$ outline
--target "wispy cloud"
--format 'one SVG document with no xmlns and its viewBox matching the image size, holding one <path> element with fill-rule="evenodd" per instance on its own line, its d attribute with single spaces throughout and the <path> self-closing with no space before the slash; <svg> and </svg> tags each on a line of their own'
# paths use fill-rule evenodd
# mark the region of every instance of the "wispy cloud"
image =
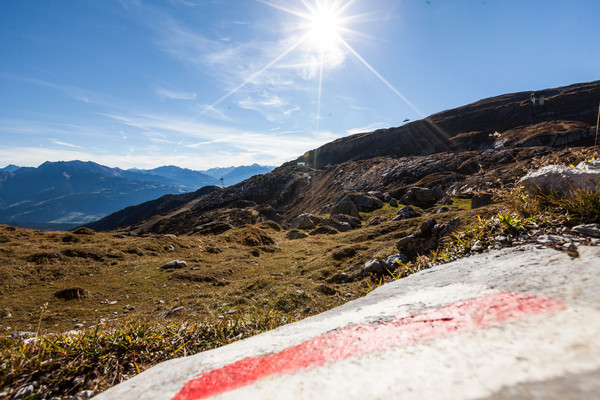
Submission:
<svg viewBox="0 0 600 400">
<path fill-rule="evenodd" d="M 195 100 L 198 95 L 194 92 L 189 92 L 179 91 L 164 89 L 155 89 L 155 93 L 160 97 L 164 99 L 179 100 Z"/>
<path fill-rule="evenodd" d="M 350 129 L 345 132 L 348 134 L 355 134 L 359 133 L 370 132 L 378 129 L 387 128 L 391 125 L 386 123 L 381 122 L 377 122 L 366 126 Z"/>
<path fill-rule="evenodd" d="M 86 103 L 91 103 L 101 105 L 110 104 L 111 102 L 105 94 L 85 89 L 72 85 L 59 83 L 55 83 L 43 80 L 27 77 L 4 75 L 1 76 L 8 79 L 18 80 L 41 86 L 48 87 L 59 91 L 71 98 Z"/>
<path fill-rule="evenodd" d="M 61 141 L 57 139 L 49 139 L 50 142 L 56 145 L 58 145 L 68 147 L 81 149 L 82 147 L 80 146 L 65 142 Z"/>
</svg>

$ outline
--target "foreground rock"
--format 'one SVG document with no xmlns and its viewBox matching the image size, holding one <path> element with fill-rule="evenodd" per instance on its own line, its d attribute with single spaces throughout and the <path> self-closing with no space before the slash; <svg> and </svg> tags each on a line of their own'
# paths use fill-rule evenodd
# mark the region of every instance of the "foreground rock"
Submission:
<svg viewBox="0 0 600 400">
<path fill-rule="evenodd" d="M 579 259 L 551 249 L 526 246 L 485 253 L 421 272 L 378 288 L 365 297 L 348 303 L 330 311 L 227 346 L 188 357 L 165 362 L 97 396 L 97 400 L 118 399 L 200 399 L 218 395 L 220 399 L 271 398 L 275 392 L 278 398 L 300 399 L 369 398 L 437 399 L 510 398 L 534 398 L 557 399 L 594 398 L 600 388 L 600 312 L 600 277 L 597 272 L 600 259 L 600 247 L 581 246 Z"/>
<path fill-rule="evenodd" d="M 535 191 L 542 190 L 548 192 L 553 192 L 559 194 L 567 194 L 575 190 L 581 189 L 586 190 L 596 190 L 600 189 L 600 160 L 580 162 L 576 167 L 572 167 L 556 165 L 550 165 L 530 172 L 519 181 L 525 188 L 531 191 Z"/>
</svg>

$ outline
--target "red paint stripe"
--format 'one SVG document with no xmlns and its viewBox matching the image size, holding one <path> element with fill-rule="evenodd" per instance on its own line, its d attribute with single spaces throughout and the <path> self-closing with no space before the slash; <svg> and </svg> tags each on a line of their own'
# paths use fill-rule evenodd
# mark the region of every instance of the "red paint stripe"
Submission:
<svg viewBox="0 0 600 400">
<path fill-rule="evenodd" d="M 205 372 L 185 384 L 183 388 L 172 400 L 196 400 L 205 398 L 248 385 L 262 378 L 276 374 L 290 374 L 306 368 L 315 367 L 353 356 L 371 353 L 379 350 L 421 342 L 455 333 L 482 329 L 505 322 L 544 312 L 563 310 L 567 307 L 562 303 L 547 297 L 538 297 L 534 295 L 507 293 L 499 293 L 452 304 L 439 309 L 430 309 L 419 314 L 397 318 L 392 321 L 370 325 L 354 326 L 324 334 L 274 354 L 245 358 L 221 368 Z"/>
</svg>

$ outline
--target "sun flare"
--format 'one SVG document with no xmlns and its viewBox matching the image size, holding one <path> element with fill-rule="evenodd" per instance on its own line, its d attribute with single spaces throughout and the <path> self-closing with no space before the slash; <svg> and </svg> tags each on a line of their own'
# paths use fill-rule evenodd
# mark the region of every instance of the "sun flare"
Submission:
<svg viewBox="0 0 600 400">
<path fill-rule="evenodd" d="M 322 6 L 314 10 L 312 10 L 305 27 L 308 34 L 308 40 L 310 45 L 321 52 L 335 51 L 339 49 L 340 39 L 340 35 L 343 25 L 343 21 L 337 14 L 335 9 L 326 6 Z"/>
</svg>

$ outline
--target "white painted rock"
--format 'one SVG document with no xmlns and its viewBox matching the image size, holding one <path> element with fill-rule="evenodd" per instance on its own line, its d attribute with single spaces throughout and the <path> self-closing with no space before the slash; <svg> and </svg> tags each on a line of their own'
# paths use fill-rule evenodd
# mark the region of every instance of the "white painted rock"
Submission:
<svg viewBox="0 0 600 400">
<path fill-rule="evenodd" d="M 579 164 L 575 167 L 552 165 L 546 166 L 540 169 L 530 172 L 520 180 L 520 184 L 529 190 L 537 190 L 541 189 L 545 191 L 554 192 L 561 194 L 565 194 L 577 189 L 594 190 L 600 189 L 600 160 L 586 161 Z"/>
</svg>

